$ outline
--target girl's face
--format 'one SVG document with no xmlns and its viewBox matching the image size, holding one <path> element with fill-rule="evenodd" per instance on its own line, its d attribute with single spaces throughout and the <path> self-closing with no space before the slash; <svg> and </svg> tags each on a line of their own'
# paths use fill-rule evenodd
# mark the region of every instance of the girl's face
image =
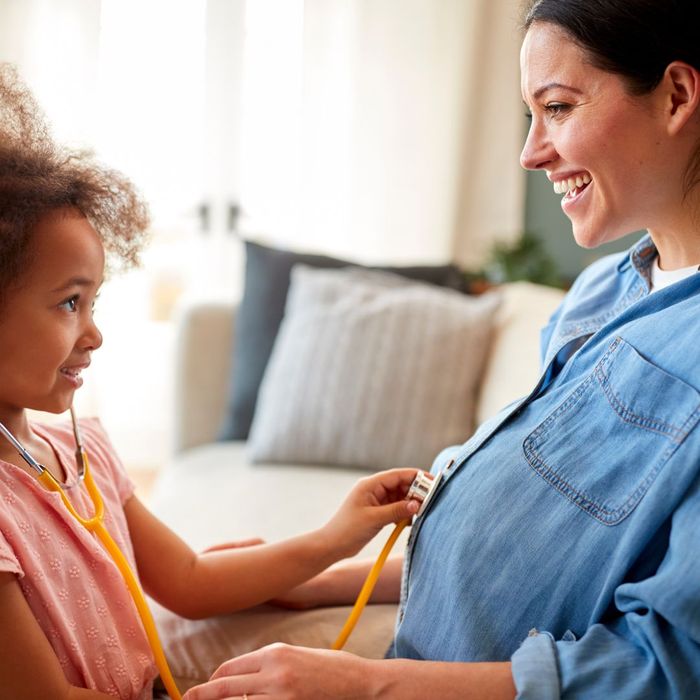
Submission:
<svg viewBox="0 0 700 700">
<path fill-rule="evenodd" d="M 74 393 L 82 384 L 80 372 L 88 367 L 92 351 L 100 347 L 102 337 L 93 320 L 93 304 L 102 281 L 104 269 L 104 250 L 98 235 L 84 216 L 75 209 L 61 209 L 49 213 L 41 219 L 33 231 L 29 246 L 28 267 L 14 288 L 8 291 L 0 315 L 0 416 L 8 417 L 28 408 L 58 413 L 67 410 L 71 405 Z"/>
<path fill-rule="evenodd" d="M 520 159 L 524 168 L 544 170 L 557 193 L 562 195 L 562 209 L 572 222 L 575 239 L 579 245 L 589 248 L 614 240 L 630 232 L 651 227 L 665 215 L 680 188 L 680 175 L 672 161 L 664 147 L 666 135 L 656 93 L 638 97 L 630 95 L 623 80 L 617 75 L 592 67 L 584 51 L 574 43 L 569 35 L 555 25 L 535 22 L 528 30 L 521 51 L 521 81 L 523 98 L 532 114 L 532 124 Z"/>
</svg>

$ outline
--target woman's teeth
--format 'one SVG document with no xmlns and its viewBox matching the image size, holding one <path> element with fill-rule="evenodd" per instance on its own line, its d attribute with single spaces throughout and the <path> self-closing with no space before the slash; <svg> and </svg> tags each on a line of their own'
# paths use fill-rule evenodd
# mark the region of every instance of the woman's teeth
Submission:
<svg viewBox="0 0 700 700">
<path fill-rule="evenodd" d="M 585 174 L 554 182 L 553 187 L 556 194 L 561 194 L 572 193 L 576 188 L 580 188 L 590 183 L 593 179 L 587 174 Z"/>
<path fill-rule="evenodd" d="M 82 370 L 75 370 L 64 368 L 60 369 L 61 373 L 62 373 L 74 378 L 79 376 L 81 371 Z"/>
</svg>

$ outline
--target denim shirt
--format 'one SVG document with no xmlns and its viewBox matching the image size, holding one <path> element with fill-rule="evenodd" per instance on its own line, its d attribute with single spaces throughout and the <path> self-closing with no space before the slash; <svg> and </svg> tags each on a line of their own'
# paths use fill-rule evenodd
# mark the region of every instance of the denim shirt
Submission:
<svg viewBox="0 0 700 700">
<path fill-rule="evenodd" d="M 627 253 L 603 258 L 582 273 L 542 333 L 543 375 L 530 395 L 512 404 L 481 426 L 465 445 L 444 450 L 433 467 L 443 471 L 443 480 L 425 514 L 414 523 L 407 549 L 399 615 L 390 656 L 447 661 L 510 661 L 519 698 L 635 699 L 700 698 L 700 427 L 700 273 L 649 295 L 649 269 L 657 250 L 647 235 Z"/>
</svg>

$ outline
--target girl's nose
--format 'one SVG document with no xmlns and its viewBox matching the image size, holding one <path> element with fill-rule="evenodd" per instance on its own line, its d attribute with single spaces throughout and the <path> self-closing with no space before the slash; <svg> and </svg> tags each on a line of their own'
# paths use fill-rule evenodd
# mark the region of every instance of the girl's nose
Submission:
<svg viewBox="0 0 700 700">
<path fill-rule="evenodd" d="M 521 152 L 520 161 L 522 167 L 529 170 L 534 170 L 543 169 L 556 158 L 557 154 L 555 149 L 541 127 L 537 125 L 533 122 L 530 126 L 525 144 Z"/>
<path fill-rule="evenodd" d="M 102 345 L 103 337 L 92 316 L 91 316 L 87 324 L 83 334 L 82 343 L 84 349 L 93 351 L 97 349 Z"/>
</svg>

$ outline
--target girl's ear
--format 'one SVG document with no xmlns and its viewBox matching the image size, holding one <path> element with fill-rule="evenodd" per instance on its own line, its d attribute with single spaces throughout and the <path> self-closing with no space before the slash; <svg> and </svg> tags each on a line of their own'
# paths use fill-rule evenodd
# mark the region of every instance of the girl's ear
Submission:
<svg viewBox="0 0 700 700">
<path fill-rule="evenodd" d="M 695 68 L 683 62 L 674 61 L 667 67 L 662 80 L 665 89 L 666 97 L 664 107 L 667 124 L 668 133 L 674 135 L 678 133 L 693 115 L 699 112 L 698 107 L 700 103 L 700 72 Z"/>
</svg>

